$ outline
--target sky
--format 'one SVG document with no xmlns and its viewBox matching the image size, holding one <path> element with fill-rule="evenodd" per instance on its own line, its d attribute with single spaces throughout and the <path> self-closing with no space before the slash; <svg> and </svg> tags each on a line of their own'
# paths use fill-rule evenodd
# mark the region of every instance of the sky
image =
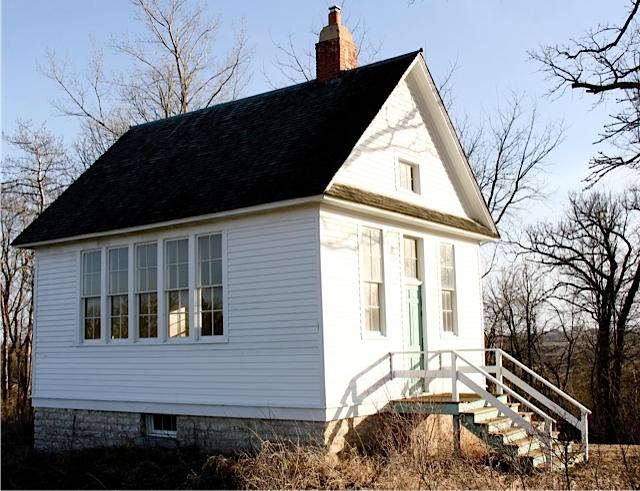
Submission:
<svg viewBox="0 0 640 491">
<path fill-rule="evenodd" d="M 527 100 L 537 104 L 541 120 L 565 124 L 567 129 L 562 144 L 552 156 L 545 177 L 548 199 L 536 204 L 530 215 L 539 218 L 557 214 L 569 191 L 583 189 L 589 157 L 598 150 L 593 145 L 611 108 L 595 105 L 592 97 L 569 91 L 559 97 L 546 96 L 551 84 L 526 53 L 540 46 L 559 43 L 581 36 L 586 29 L 607 22 L 615 23 L 624 18 L 626 2 L 622 0 L 541 0 L 534 2 L 498 0 L 326 0 L 210 1 L 206 4 L 210 14 L 219 16 L 222 28 L 216 47 L 222 54 L 230 49 L 235 29 L 244 24 L 251 53 L 250 80 L 242 95 L 257 94 L 285 84 L 275 65 L 277 50 L 275 43 L 286 43 L 290 34 L 301 51 L 313 47 L 316 32 L 326 23 L 327 9 L 337 1 L 343 8 L 343 15 L 349 23 L 365 25 L 368 43 L 381 47 L 371 62 L 423 48 L 428 65 L 436 79 L 443 77 L 455 65 L 452 88 L 456 112 L 476 120 L 495 111 L 513 91 L 526 94 Z M 104 48 L 109 69 L 118 70 L 125 66 L 109 51 L 113 41 L 128 33 L 134 34 L 140 30 L 132 3 L 127 0 L 1 0 L 2 70 L 1 124 L 3 133 L 11 135 L 17 119 L 31 120 L 38 125 L 45 122 L 50 130 L 71 144 L 77 132 L 78 121 L 59 115 L 51 102 L 62 97 L 58 89 L 37 67 L 45 64 L 47 51 L 52 50 L 67 61 L 69 68 L 80 72 L 96 48 Z M 603 189 L 622 189 L 629 176 L 617 172 L 600 184 Z"/>
</svg>

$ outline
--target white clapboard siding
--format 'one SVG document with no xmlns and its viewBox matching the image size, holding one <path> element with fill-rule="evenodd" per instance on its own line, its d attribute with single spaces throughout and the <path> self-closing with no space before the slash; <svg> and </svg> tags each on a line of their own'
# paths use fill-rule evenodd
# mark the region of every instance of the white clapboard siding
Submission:
<svg viewBox="0 0 640 491">
<path fill-rule="evenodd" d="M 321 210 L 320 226 L 324 345 L 325 385 L 328 418 L 339 418 L 347 415 L 368 414 L 382 407 L 392 399 L 402 397 L 406 392 L 406 386 L 402 380 L 386 381 L 389 371 L 388 352 L 405 350 L 406 337 L 402 306 L 404 302 L 400 240 L 404 234 L 419 238 L 424 247 L 423 282 L 423 318 L 427 350 L 473 348 L 483 348 L 483 333 L 480 282 L 478 267 L 478 243 L 438 235 L 415 229 L 405 229 L 364 219 L 346 212 Z M 358 229 L 363 226 L 382 229 L 384 240 L 384 269 L 386 328 L 386 336 L 377 339 L 365 336 L 361 314 L 361 278 L 359 268 Z M 440 301 L 439 276 L 437 249 L 440 242 L 453 243 L 455 247 L 457 299 L 459 318 L 459 330 L 456 336 L 442 332 Z M 449 392 L 445 382 L 432 384 L 431 392 Z"/>
<path fill-rule="evenodd" d="M 181 229 L 174 236 L 222 230 L 226 237 L 227 302 L 224 313 L 228 322 L 228 343 L 152 344 L 136 343 L 83 346 L 77 344 L 79 329 L 79 250 L 99 246 L 100 242 L 70 246 L 49 247 L 38 251 L 36 355 L 33 397 L 36 405 L 46 405 L 48 400 L 90 401 L 149 403 L 148 410 L 159 404 L 297 408 L 323 408 L 322 390 L 318 242 L 318 210 L 302 210 L 250 218 Z M 125 240 L 140 242 L 154 239 L 153 232 Z"/>
<path fill-rule="evenodd" d="M 463 217 L 470 216 L 465 210 L 458 184 L 450 170 L 451 166 L 443 163 L 443 157 L 436 144 L 426 112 L 421 111 L 418 97 L 412 87 L 412 79 L 408 78 L 401 81 L 372 122 L 347 161 L 334 178 L 334 182 L 361 188 L 394 197 L 436 210 Z M 419 195 L 400 190 L 398 182 L 398 159 L 409 161 L 419 166 L 420 186 L 421 191 Z"/>
</svg>

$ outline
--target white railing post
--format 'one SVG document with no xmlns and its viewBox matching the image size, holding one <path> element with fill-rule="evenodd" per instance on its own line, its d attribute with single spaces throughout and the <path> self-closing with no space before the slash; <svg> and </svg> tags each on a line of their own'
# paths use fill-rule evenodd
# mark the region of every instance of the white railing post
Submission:
<svg viewBox="0 0 640 491">
<path fill-rule="evenodd" d="M 502 353 L 500 349 L 496 349 L 495 353 L 496 363 L 496 379 L 500 382 L 496 387 L 496 394 L 501 395 L 504 393 L 502 386 L 503 382 L 502 369 Z"/>
<path fill-rule="evenodd" d="M 390 376 L 392 380 L 394 378 L 393 361 L 393 352 L 390 352 L 389 355 Z"/>
<path fill-rule="evenodd" d="M 588 441 L 588 413 L 582 409 L 581 414 L 581 439 L 582 449 L 584 453 L 585 460 L 589 460 Z"/>
<path fill-rule="evenodd" d="M 452 389 L 452 398 L 453 402 L 459 402 L 458 383 L 457 359 L 457 354 L 455 351 L 451 351 L 451 367 Z"/>
<path fill-rule="evenodd" d="M 552 429 L 552 420 L 547 416 L 544 420 L 544 441 L 546 448 L 546 452 L 549 468 L 551 470 L 553 470 L 553 462 L 554 450 L 553 443 L 551 435 Z"/>
</svg>

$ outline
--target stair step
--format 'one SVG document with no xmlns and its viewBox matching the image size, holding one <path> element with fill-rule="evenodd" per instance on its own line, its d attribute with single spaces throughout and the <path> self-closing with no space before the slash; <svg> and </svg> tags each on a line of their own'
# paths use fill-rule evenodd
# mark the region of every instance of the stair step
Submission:
<svg viewBox="0 0 640 491">
<path fill-rule="evenodd" d="M 527 436 L 518 440 L 508 442 L 506 446 L 512 449 L 516 455 L 525 455 L 532 451 L 536 449 L 540 449 L 542 445 L 539 439 L 531 436 Z"/>
<path fill-rule="evenodd" d="M 479 423 L 481 425 L 486 426 L 487 431 L 490 433 L 495 433 L 501 430 L 516 427 L 518 426 L 508 417 L 501 416 L 499 417 L 487 419 Z"/>
<path fill-rule="evenodd" d="M 528 434 L 525 429 L 517 426 L 490 432 L 490 435 L 500 437 L 502 437 L 503 444 L 506 444 L 512 441 L 519 440 L 523 438 L 526 438 Z"/>
<path fill-rule="evenodd" d="M 548 458 L 544 451 L 540 448 L 528 451 L 520 456 L 526 464 L 530 466 L 535 468 L 540 467 L 546 463 Z"/>
<path fill-rule="evenodd" d="M 473 415 L 473 419 L 475 423 L 482 423 L 480 422 L 490 419 L 495 418 L 500 414 L 497 408 L 490 406 L 488 407 L 484 407 L 466 410 L 464 413 Z"/>
</svg>

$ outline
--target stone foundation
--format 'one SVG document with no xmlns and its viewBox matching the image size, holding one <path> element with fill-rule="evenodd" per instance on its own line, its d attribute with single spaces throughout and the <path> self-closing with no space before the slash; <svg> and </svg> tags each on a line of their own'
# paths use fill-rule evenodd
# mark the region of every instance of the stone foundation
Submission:
<svg viewBox="0 0 640 491">
<path fill-rule="evenodd" d="M 145 415 L 139 413 L 49 408 L 35 408 L 34 447 L 38 450 L 47 451 L 135 445 L 197 446 L 212 452 L 227 454 L 237 451 L 250 451 L 258 449 L 263 441 L 284 440 L 295 444 L 325 447 L 329 454 L 337 454 L 347 446 L 372 447 L 388 445 L 401 446 L 410 439 L 426 437 L 425 443 L 433 446 L 452 448 L 452 434 L 451 417 L 438 415 L 405 417 L 394 413 L 381 413 L 370 416 L 344 419 L 327 422 L 313 421 L 277 420 L 177 415 L 176 420 L 176 438 L 148 436 L 145 426 Z"/>
<path fill-rule="evenodd" d="M 264 440 L 285 440 L 295 444 L 325 446 L 329 453 L 336 453 L 343 449 L 346 443 L 363 440 L 366 435 L 358 435 L 358 428 L 364 431 L 377 416 L 353 418 L 329 422 L 289 420 L 278 420 L 177 415 L 176 420 L 176 438 L 151 437 L 147 434 L 144 414 L 124 412 L 50 408 L 35 408 L 34 436 L 34 447 L 38 450 L 62 450 L 135 445 L 172 445 L 197 446 L 213 452 L 225 453 L 256 450 Z"/>
<path fill-rule="evenodd" d="M 142 444 L 143 440 L 141 429 L 141 415 L 136 413 L 101 411 L 48 408 L 35 408 L 34 423 L 34 448 L 41 450 L 76 449 L 99 447 L 107 447 Z"/>
</svg>

